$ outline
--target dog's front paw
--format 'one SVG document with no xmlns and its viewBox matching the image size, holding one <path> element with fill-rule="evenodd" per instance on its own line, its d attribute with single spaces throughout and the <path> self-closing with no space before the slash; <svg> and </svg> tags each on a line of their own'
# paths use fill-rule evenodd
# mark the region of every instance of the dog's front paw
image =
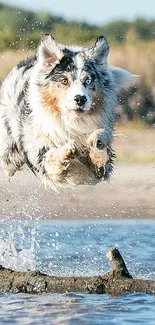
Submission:
<svg viewBox="0 0 155 325">
<path fill-rule="evenodd" d="M 100 179 L 102 178 L 105 180 L 109 180 L 110 177 L 113 169 L 113 159 L 115 155 L 114 154 L 109 144 L 109 138 L 107 132 L 103 129 L 96 129 L 89 137 L 87 143 L 89 146 L 89 156 L 92 164 L 93 164 L 96 177 Z"/>
<path fill-rule="evenodd" d="M 44 161 L 44 171 L 45 169 L 46 176 L 54 181 L 59 181 L 59 180 L 66 172 L 70 164 L 72 158 L 73 159 L 74 158 L 76 151 L 75 146 L 73 141 L 69 141 L 67 144 L 61 147 L 57 148 L 52 148 L 46 153 Z"/>
<path fill-rule="evenodd" d="M 87 143 L 89 146 L 90 150 L 89 155 L 92 162 L 98 169 L 103 168 L 108 160 L 107 146 L 108 142 L 108 137 L 107 132 L 103 129 L 98 129 L 91 133 L 88 139 Z"/>
<path fill-rule="evenodd" d="M 109 137 L 107 131 L 104 130 L 106 129 L 98 129 L 96 130 L 92 133 L 90 135 L 87 141 L 87 144 L 91 147 L 99 149 L 97 150 L 101 150 L 106 147 L 107 147 L 108 141 L 109 141 Z"/>
</svg>

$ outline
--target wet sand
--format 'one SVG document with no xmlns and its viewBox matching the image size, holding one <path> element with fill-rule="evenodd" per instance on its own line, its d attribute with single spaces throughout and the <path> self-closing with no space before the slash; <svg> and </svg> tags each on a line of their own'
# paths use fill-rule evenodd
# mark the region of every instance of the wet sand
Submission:
<svg viewBox="0 0 155 325">
<path fill-rule="evenodd" d="M 78 187 L 73 190 L 64 190 L 59 194 L 52 191 L 46 191 L 44 187 L 36 177 L 27 169 L 19 172 L 11 179 L 6 177 L 2 170 L 0 170 L 0 218 L 5 219 L 9 218 L 16 219 L 44 219 L 48 218 L 53 219 L 88 219 L 138 218 L 150 218 L 155 219 L 155 165 L 151 164 L 135 165 L 120 165 L 116 165 L 110 184 L 103 182 L 96 186 L 82 186 Z"/>
</svg>

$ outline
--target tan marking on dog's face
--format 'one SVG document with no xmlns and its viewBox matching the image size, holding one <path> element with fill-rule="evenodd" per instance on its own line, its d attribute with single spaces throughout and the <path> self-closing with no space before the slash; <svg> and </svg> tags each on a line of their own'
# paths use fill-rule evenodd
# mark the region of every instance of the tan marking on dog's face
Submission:
<svg viewBox="0 0 155 325">
<path fill-rule="evenodd" d="M 50 89 L 50 87 L 45 87 L 42 91 L 41 93 L 42 101 L 46 110 L 51 114 L 58 118 L 59 117 L 61 112 L 60 111 L 59 103 L 58 100 L 57 96 L 53 93 L 53 95 Z"/>
<path fill-rule="evenodd" d="M 54 115 L 56 117 L 60 117 L 61 113 L 63 109 L 63 105 L 65 106 L 66 99 L 68 90 L 72 81 L 72 77 L 70 73 L 66 73 L 62 75 L 68 79 L 68 83 L 66 84 L 62 84 L 60 80 L 60 82 L 50 82 L 48 86 L 45 86 L 41 92 L 41 96 L 43 104 L 45 108 L 49 113 Z"/>
</svg>

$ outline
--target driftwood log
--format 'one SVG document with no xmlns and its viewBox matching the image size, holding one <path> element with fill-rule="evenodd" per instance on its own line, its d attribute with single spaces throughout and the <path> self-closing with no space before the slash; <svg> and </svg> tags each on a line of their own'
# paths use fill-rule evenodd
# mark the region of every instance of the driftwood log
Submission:
<svg viewBox="0 0 155 325">
<path fill-rule="evenodd" d="M 129 272 L 121 255 L 117 248 L 111 248 L 106 255 L 107 259 L 110 261 L 111 267 L 111 271 L 102 276 L 72 277 L 61 277 L 51 276 L 44 274 L 39 271 L 25 272 L 19 272 L 8 269 L 0 266 L 0 292 L 12 292 L 16 293 L 20 292 L 29 293 L 54 292 L 64 293 L 69 292 L 82 292 L 91 293 L 102 294 L 106 293 L 114 295 L 120 295 L 128 292 L 133 293 L 138 292 L 142 292 L 150 294 L 155 295 L 155 281 L 149 280 L 137 279 L 133 279 Z"/>
</svg>

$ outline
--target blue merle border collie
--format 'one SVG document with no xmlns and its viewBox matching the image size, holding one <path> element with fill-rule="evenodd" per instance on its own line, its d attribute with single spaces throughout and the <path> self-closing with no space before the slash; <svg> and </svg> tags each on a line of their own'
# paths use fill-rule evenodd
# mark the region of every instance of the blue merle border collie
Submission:
<svg viewBox="0 0 155 325">
<path fill-rule="evenodd" d="M 8 176 L 12 176 L 26 164 L 45 184 L 55 188 L 59 186 L 71 186 L 81 184 L 95 184 L 103 179 L 107 181 L 112 173 L 114 153 L 112 149 L 114 118 L 113 108 L 117 105 L 117 89 L 125 86 L 133 80 L 133 75 L 125 70 L 108 66 L 107 59 L 109 51 L 109 45 L 104 36 L 99 36 L 93 46 L 88 48 L 67 46 L 57 43 L 51 35 L 45 35 L 40 43 L 36 54 L 26 58 L 14 67 L 3 82 L 1 87 L 0 102 L 0 153 L 1 167 Z"/>
</svg>

